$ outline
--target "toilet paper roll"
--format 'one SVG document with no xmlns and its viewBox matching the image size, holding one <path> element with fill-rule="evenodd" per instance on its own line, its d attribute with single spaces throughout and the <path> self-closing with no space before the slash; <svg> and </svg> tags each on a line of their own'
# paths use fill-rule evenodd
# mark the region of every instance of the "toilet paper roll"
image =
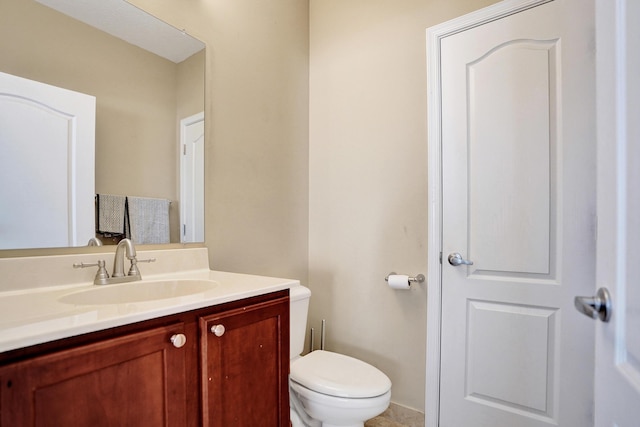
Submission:
<svg viewBox="0 0 640 427">
<path fill-rule="evenodd" d="M 399 289 L 406 290 L 410 288 L 409 276 L 405 275 L 388 275 L 388 286 L 394 289 Z"/>
</svg>

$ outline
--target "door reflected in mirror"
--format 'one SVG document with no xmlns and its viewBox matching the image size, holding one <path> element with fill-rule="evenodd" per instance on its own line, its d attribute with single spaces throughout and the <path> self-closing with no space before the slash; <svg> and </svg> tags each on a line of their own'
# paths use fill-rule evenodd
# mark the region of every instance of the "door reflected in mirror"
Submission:
<svg viewBox="0 0 640 427">
<path fill-rule="evenodd" d="M 180 136 L 182 149 L 180 171 L 180 198 L 181 202 L 180 213 L 182 227 L 181 234 L 181 243 L 204 241 L 204 111 L 180 121 Z"/>
<path fill-rule="evenodd" d="M 96 19 L 101 26 L 108 16 L 115 16 L 114 22 L 137 29 L 139 33 L 153 34 L 151 38 L 166 46 L 174 44 L 158 33 L 170 32 L 176 41 L 188 39 L 191 50 L 178 59 L 169 59 L 141 48 L 143 42 L 135 41 L 135 45 L 69 16 L 42 4 L 58 1 L 4 0 L 0 17 L 0 71 L 95 97 L 95 187 L 92 193 L 170 200 L 169 217 L 170 243 L 185 241 L 181 214 L 181 193 L 180 170 L 182 150 L 180 138 L 181 121 L 204 111 L 204 73 L 205 55 L 204 44 L 122 0 L 95 0 L 79 2 L 60 2 L 75 10 L 80 4 L 89 6 L 81 14 L 85 20 Z M 6 249 L 21 247 L 45 248 L 53 245 L 45 238 L 32 240 L 27 246 L 2 246 Z M 29 184 L 34 186 L 48 178 L 33 176 Z M 28 221 L 19 226 L 26 231 L 31 226 Z M 99 7 L 107 7 L 112 13 L 100 12 Z M 3 147 L 12 143 L 3 139 L 0 143 Z M 71 245 L 85 245 L 89 242 L 79 241 Z M 0 223 L 0 241 L 3 228 Z"/>
</svg>

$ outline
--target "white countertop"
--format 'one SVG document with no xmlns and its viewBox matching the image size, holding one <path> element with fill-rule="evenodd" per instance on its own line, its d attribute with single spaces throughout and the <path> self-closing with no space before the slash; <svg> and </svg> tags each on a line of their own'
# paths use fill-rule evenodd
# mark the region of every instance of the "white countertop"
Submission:
<svg viewBox="0 0 640 427">
<path fill-rule="evenodd" d="M 102 330 L 136 322 L 238 300 L 290 288 L 300 283 L 296 280 L 214 271 L 204 268 L 166 273 L 143 275 L 143 282 L 187 279 L 192 280 L 204 280 L 217 282 L 212 288 L 185 296 L 136 302 L 102 304 L 78 304 L 59 301 L 70 294 L 95 289 L 96 285 L 85 283 L 31 288 L 0 292 L 0 352 L 16 349 L 81 334 Z M 99 287 L 135 287 L 141 281 L 122 284 L 110 285 L 102 285 Z"/>
</svg>

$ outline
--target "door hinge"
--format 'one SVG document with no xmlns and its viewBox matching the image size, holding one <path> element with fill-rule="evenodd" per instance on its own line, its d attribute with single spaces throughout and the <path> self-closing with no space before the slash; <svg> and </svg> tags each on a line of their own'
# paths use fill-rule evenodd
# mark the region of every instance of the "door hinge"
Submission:
<svg viewBox="0 0 640 427">
<path fill-rule="evenodd" d="M 439 261 L 441 265 L 442 263 L 442 250 L 439 254 Z"/>
<path fill-rule="evenodd" d="M 187 154 L 186 150 L 187 152 L 187 145 L 185 144 L 183 144 L 183 155 L 186 155 Z"/>
</svg>

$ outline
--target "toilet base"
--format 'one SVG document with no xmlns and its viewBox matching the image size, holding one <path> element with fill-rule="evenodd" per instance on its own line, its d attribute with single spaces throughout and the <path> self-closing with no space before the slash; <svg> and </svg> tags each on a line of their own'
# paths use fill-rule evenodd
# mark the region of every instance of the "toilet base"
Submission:
<svg viewBox="0 0 640 427">
<path fill-rule="evenodd" d="M 380 396 L 365 399 L 359 398 L 351 399 L 319 394 L 291 381 L 290 386 L 290 397 L 291 411 L 296 413 L 291 415 L 292 427 L 364 427 L 364 422 L 369 419 L 385 411 L 390 403 L 390 391 Z"/>
<path fill-rule="evenodd" d="M 292 427 L 364 427 L 364 422 L 361 422 L 349 424 L 343 424 L 337 425 L 335 424 L 323 423 L 317 420 L 309 420 L 311 423 L 305 424 L 295 410 L 292 408 L 290 412 L 290 419 Z"/>
<path fill-rule="evenodd" d="M 291 427 L 322 427 L 322 422 L 311 418 L 309 416 L 304 410 L 301 403 L 297 398 L 294 393 L 290 389 L 290 417 Z"/>
</svg>

